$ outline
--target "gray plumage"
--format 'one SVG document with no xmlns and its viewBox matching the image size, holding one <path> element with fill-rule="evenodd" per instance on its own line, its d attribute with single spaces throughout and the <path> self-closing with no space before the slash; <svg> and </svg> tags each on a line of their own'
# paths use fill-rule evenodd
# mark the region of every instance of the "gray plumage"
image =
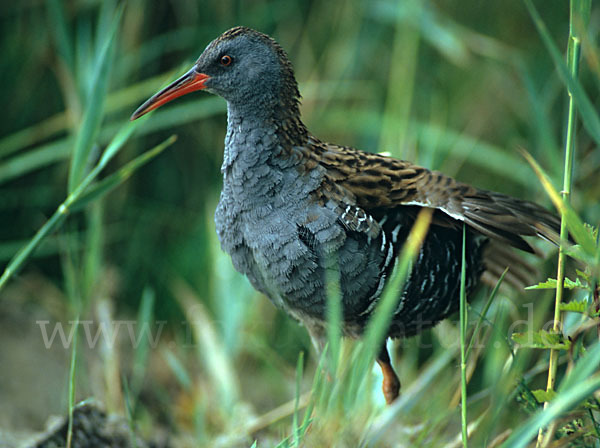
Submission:
<svg viewBox="0 0 600 448">
<path fill-rule="evenodd" d="M 554 215 L 535 204 L 473 187 L 411 163 L 323 142 L 310 134 L 300 119 L 298 88 L 291 65 L 283 49 L 268 36 L 244 27 L 235 27 L 211 42 L 188 73 L 151 98 L 133 114 L 134 119 L 176 97 L 194 90 L 205 89 L 227 99 L 227 131 L 222 169 L 223 188 L 215 216 L 216 229 L 223 250 L 230 254 L 234 267 L 248 277 L 254 287 L 265 294 L 278 306 L 305 324 L 318 347 L 322 343 L 326 318 L 326 271 L 339 269 L 344 335 L 360 337 L 375 308 L 417 214 L 424 207 L 434 209 L 433 221 L 399 298 L 388 335 L 392 337 L 411 336 L 429 327 L 457 310 L 460 278 L 463 225 L 467 225 L 466 254 L 467 289 L 470 293 L 485 270 L 496 274 L 502 271 L 504 260 L 514 260 L 501 245 L 534 252 L 522 236 L 539 236 L 556 242 L 559 222 Z M 389 403 L 397 396 L 399 385 L 384 349 L 378 359 L 384 372 L 384 392 Z"/>
</svg>

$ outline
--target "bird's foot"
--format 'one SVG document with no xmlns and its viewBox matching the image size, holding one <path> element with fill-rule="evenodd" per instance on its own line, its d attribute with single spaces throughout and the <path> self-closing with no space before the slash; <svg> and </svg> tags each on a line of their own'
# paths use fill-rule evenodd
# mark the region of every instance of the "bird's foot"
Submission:
<svg viewBox="0 0 600 448">
<path fill-rule="evenodd" d="M 387 404 L 390 405 L 398 398 L 400 389 L 400 382 L 392 366 L 385 344 L 377 360 L 383 374 L 382 391 Z"/>
</svg>

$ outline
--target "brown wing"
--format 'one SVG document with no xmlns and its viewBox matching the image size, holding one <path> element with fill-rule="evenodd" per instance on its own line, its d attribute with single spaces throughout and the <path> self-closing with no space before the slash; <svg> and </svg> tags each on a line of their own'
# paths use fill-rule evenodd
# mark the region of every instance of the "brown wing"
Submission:
<svg viewBox="0 0 600 448">
<path fill-rule="evenodd" d="M 521 237 L 526 236 L 538 236 L 557 244 L 560 225 L 558 217 L 534 203 L 518 199 L 499 193 L 479 189 L 456 180 L 439 172 L 431 171 L 408 162 L 377 154 L 367 153 L 350 148 L 323 143 L 313 138 L 308 146 L 312 154 L 305 154 L 327 170 L 329 182 L 336 185 L 352 195 L 357 205 L 368 213 L 375 209 L 395 208 L 401 206 L 415 206 L 435 208 L 441 211 L 449 218 L 447 222 L 437 222 L 443 225 L 452 225 L 461 221 L 486 236 L 534 254 L 533 248 Z"/>
</svg>

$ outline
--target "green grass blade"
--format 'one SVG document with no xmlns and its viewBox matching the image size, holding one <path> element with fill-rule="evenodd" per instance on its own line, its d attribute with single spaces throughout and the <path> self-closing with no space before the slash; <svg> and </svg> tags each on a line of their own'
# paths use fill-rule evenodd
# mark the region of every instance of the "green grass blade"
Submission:
<svg viewBox="0 0 600 448">
<path fill-rule="evenodd" d="M 17 273 L 33 252 L 46 237 L 60 226 L 68 214 L 74 209 L 79 209 L 92 200 L 105 194 L 129 178 L 135 171 L 158 155 L 176 140 L 176 136 L 172 136 L 160 144 L 135 158 L 115 173 L 88 190 L 87 189 L 90 184 L 97 176 L 102 169 L 98 164 L 57 209 L 51 217 L 40 229 L 35 235 L 11 260 L 0 277 L 0 292 L 11 277 Z M 118 134 L 110 145 L 111 149 L 108 154 L 113 154 L 127 141 L 127 137 L 131 134 L 130 125 L 126 125 L 124 131 Z"/>
<path fill-rule="evenodd" d="M 568 375 L 561 383 L 558 389 L 559 392 L 571 389 L 591 376 L 598 371 L 598 366 L 600 366 L 600 342 L 596 342 L 594 346 L 586 350 L 586 353 L 581 357 L 580 357 L 572 371 Z"/>
<path fill-rule="evenodd" d="M 521 58 L 516 58 L 516 68 L 522 81 L 530 105 L 532 120 L 531 125 L 534 131 L 534 142 L 536 149 L 544 154 L 544 161 L 556 178 L 562 171 L 562 163 L 560 145 L 555 130 L 552 125 L 551 116 L 549 112 L 548 100 L 544 95 L 540 93 L 536 85 L 533 70 L 529 68 Z M 540 185 L 533 179 L 527 175 L 533 186 L 536 187 Z"/>
<path fill-rule="evenodd" d="M 98 163 L 99 169 L 102 170 L 108 163 L 118 152 L 127 141 L 134 131 L 139 125 L 134 122 L 130 121 L 122 127 L 118 133 L 114 137 L 108 145 L 102 155 Z"/>
<path fill-rule="evenodd" d="M 339 266 L 336 262 L 333 269 L 326 270 L 327 317 L 327 322 L 328 350 L 329 358 L 328 369 L 331 375 L 335 376 L 337 369 L 340 354 L 341 344 L 341 321 L 342 317 L 341 296 L 339 272 Z"/>
<path fill-rule="evenodd" d="M 572 34 L 579 31 L 585 22 L 574 24 L 575 20 L 579 21 L 584 14 L 589 20 L 589 12 L 592 2 L 571 0 L 570 31 L 568 42 L 567 63 L 564 63 L 560 54 L 533 4 L 530 0 L 526 0 L 526 5 L 547 48 L 553 59 L 562 81 L 566 84 L 569 97 L 567 124 L 567 133 L 565 143 L 563 187 L 561 194 L 562 198 L 554 197 L 553 202 L 562 202 L 562 207 L 557 206 L 561 212 L 560 238 L 561 242 L 559 249 L 553 327 L 553 334 L 562 334 L 563 315 L 561 311 L 561 305 L 564 299 L 564 288 L 566 253 L 564 241 L 568 239 L 567 226 L 570 230 L 575 226 L 579 232 L 585 230 L 580 222 L 574 222 L 579 218 L 569 207 L 572 184 L 573 164 L 575 148 L 575 140 L 577 119 L 576 106 L 583 114 L 582 118 L 585 126 L 596 141 L 600 143 L 600 119 L 585 92 L 577 80 L 581 48 L 581 41 L 580 36 Z M 546 391 L 547 395 L 554 391 L 556 378 L 558 359 L 558 348 L 551 347 L 550 353 Z M 544 430 L 541 426 L 538 431 L 537 446 L 548 445 L 544 441 Z M 548 429 L 546 437 L 548 441 L 552 438 L 556 427 L 556 421 Z M 590 254 L 594 252 L 594 246 L 586 241 L 584 250 Z M 545 400 L 544 409 L 550 409 L 548 400 Z M 571 231 L 575 239 L 579 241 L 573 231 Z M 584 5 L 587 9 L 587 14 L 583 11 Z"/>
<path fill-rule="evenodd" d="M 435 145 L 436 149 L 445 154 L 451 153 L 467 159 L 471 163 L 487 170 L 491 169 L 499 175 L 520 185 L 533 187 L 535 183 L 527 169 L 519 160 L 516 152 L 508 152 L 500 147 L 486 142 L 462 132 L 441 127 L 435 124 L 419 122 L 411 123 L 411 128 L 414 128 L 420 145 L 430 146 Z"/>
<path fill-rule="evenodd" d="M 573 98 L 577 107 L 581 114 L 582 122 L 592 138 L 600 145 L 600 115 L 578 80 L 570 71 L 568 66 L 564 62 L 562 54 L 554 43 L 550 34 L 533 3 L 531 0 L 525 0 L 525 4 L 544 43 L 548 52 L 552 58 L 561 80 L 564 82 Z M 586 0 L 579 9 L 587 11 L 583 16 L 589 16 L 590 2 Z"/>
<path fill-rule="evenodd" d="M 530 445 L 531 441 L 536 435 L 539 429 L 544 427 L 566 413 L 583 400 L 589 397 L 596 391 L 600 389 L 600 376 L 597 375 L 589 377 L 556 395 L 556 396 L 548 405 L 546 409 L 537 413 L 524 424 L 515 430 L 502 446 L 509 448 L 524 448 Z"/>
<path fill-rule="evenodd" d="M 461 368 L 461 418 L 462 440 L 463 446 L 467 448 L 468 444 L 467 400 L 466 355 L 466 349 L 467 315 L 466 282 L 466 259 L 465 255 L 466 249 L 466 225 L 463 223 L 463 235 L 462 248 L 461 267 L 460 290 L 460 346 Z"/>
<path fill-rule="evenodd" d="M 66 446 L 69 448 L 72 446 L 73 428 L 73 416 L 75 405 L 75 393 L 76 387 L 75 383 L 76 379 L 77 353 L 78 330 L 79 320 L 79 315 L 73 324 L 75 328 L 72 341 L 70 365 L 69 369 L 68 386 L 68 424 L 66 442 L 67 442 Z"/>
<path fill-rule="evenodd" d="M 51 217 L 38 231 L 35 235 L 11 260 L 5 269 L 0 279 L 0 292 L 4 287 L 10 278 L 18 272 L 23 265 L 29 258 L 33 252 L 47 236 L 62 224 L 69 210 L 62 204 Z"/>
<path fill-rule="evenodd" d="M 66 159 L 71 155 L 70 138 L 64 138 L 35 148 L 7 159 L 0 163 L 0 184 L 12 180 L 36 170 Z M 97 142 L 101 143 L 110 142 L 100 159 L 98 170 L 103 169 L 118 152 L 134 131 L 138 130 L 140 136 L 157 130 L 155 127 L 141 126 L 146 120 L 146 116 L 142 118 L 133 122 L 128 122 L 117 130 L 115 125 L 105 126 L 98 135 Z M 202 107 L 200 111 L 209 115 L 215 112 L 210 108 L 206 112 Z"/>
<path fill-rule="evenodd" d="M 45 139 L 60 132 L 65 130 L 67 126 L 67 113 L 61 112 L 39 122 L 32 126 L 27 127 L 15 132 L 0 139 L 0 158 L 3 158 L 21 150 L 26 147 L 42 142 Z"/>
<path fill-rule="evenodd" d="M 534 170 L 537 176 L 541 182 L 546 192 L 556 207 L 564 217 L 566 221 L 568 229 L 574 239 L 588 255 L 594 256 L 596 252 L 596 243 L 587 230 L 582 221 L 572 208 L 561 197 L 552 184 L 545 172 L 530 154 L 522 150 L 523 155 Z"/>
<path fill-rule="evenodd" d="M 32 125 L 0 138 L 0 158 L 6 157 L 27 147 L 41 144 L 49 138 L 68 129 L 69 123 L 67 113 L 63 111 Z M 163 80 L 173 78 L 173 72 L 168 72 L 145 80 L 110 93 L 106 96 L 105 114 L 125 111 L 125 108 L 129 113 L 133 107 L 154 93 Z M 214 113 L 221 113 L 225 111 L 224 104 L 216 98 L 204 97 L 210 104 L 215 104 Z M 186 123 L 197 119 L 195 115 L 182 117 L 181 122 Z M 107 135 L 106 128 L 102 128 L 99 135 L 99 144 L 103 143 L 102 137 Z M 60 141 L 67 142 L 67 138 Z M 205 110 L 205 106 L 199 108 Z M 58 144 L 58 140 L 52 143 Z M 138 121 L 147 117 L 142 117 Z"/>
<path fill-rule="evenodd" d="M 94 70 L 94 79 L 92 85 L 93 87 L 85 109 L 82 122 L 77 134 L 70 166 L 68 188 L 69 193 L 73 192 L 84 176 L 90 153 L 92 149 L 102 121 L 106 94 L 108 87 L 108 83 L 114 55 L 114 49 L 117 31 L 123 9 L 121 7 L 114 18 L 110 33 L 102 48 L 97 65 Z"/>
<path fill-rule="evenodd" d="M 96 35 L 94 52 L 93 54 L 98 58 L 95 62 L 95 66 L 99 66 L 101 62 L 104 43 L 109 40 L 112 32 L 113 22 L 113 18 L 117 9 L 115 0 L 103 0 L 100 4 L 100 10 L 98 16 L 96 30 Z"/>
<path fill-rule="evenodd" d="M 22 154 L 19 154 L 0 163 L 0 184 L 17 178 L 35 170 L 65 159 L 70 155 L 71 151 L 68 143 L 69 139 L 65 138 L 39 147 Z"/>
<path fill-rule="evenodd" d="M 85 16 L 76 22 L 75 57 L 75 71 L 74 75 L 77 89 L 79 103 L 77 104 L 78 109 L 74 111 L 77 114 L 75 118 L 79 121 L 79 116 L 84 105 L 88 103 L 94 83 L 95 75 L 94 70 L 95 66 L 94 61 L 94 51 L 92 43 L 93 39 L 93 26 L 90 16 Z M 82 122 L 78 121 L 79 125 Z"/>
<path fill-rule="evenodd" d="M 239 396 L 239 386 L 237 372 L 233 366 L 233 361 L 224 348 L 223 342 L 215 324 L 210 318 L 207 308 L 199 300 L 195 293 L 180 279 L 174 285 L 175 296 L 184 312 L 193 332 L 197 353 L 207 370 L 207 380 L 217 392 L 221 412 L 231 412 L 234 404 Z"/>
<path fill-rule="evenodd" d="M 394 37 L 391 43 L 391 64 L 388 75 L 388 93 L 385 104 L 385 109 L 382 119 L 379 144 L 379 151 L 391 151 L 395 156 L 406 158 L 408 143 L 408 129 L 417 69 L 418 51 L 421 34 L 418 29 L 405 25 L 408 20 L 418 22 L 424 8 L 419 1 L 399 4 L 405 6 L 408 17 L 400 14 L 396 17 Z"/>
<path fill-rule="evenodd" d="M 132 393 L 128 383 L 127 377 L 124 375 L 122 375 L 121 380 L 123 387 L 123 394 L 125 410 L 125 416 L 127 421 L 129 432 L 129 439 L 130 443 L 133 448 L 137 448 L 137 440 L 135 433 L 135 429 L 134 410 L 131 397 Z"/>
<path fill-rule="evenodd" d="M 82 261 L 80 281 L 82 292 L 82 298 L 87 301 L 93 294 L 94 289 L 97 285 L 102 270 L 103 258 L 103 251 L 105 234 L 105 229 L 103 221 L 104 209 L 102 202 L 95 202 L 89 209 L 85 216 L 86 222 L 86 232 L 83 234 L 85 239 L 83 243 L 85 249 L 82 254 Z M 76 244 L 74 250 L 76 250 Z"/>
<path fill-rule="evenodd" d="M 298 358 L 296 370 L 296 384 L 295 397 L 293 418 L 292 425 L 292 431 L 294 443 L 294 447 L 300 447 L 301 441 L 301 436 L 299 424 L 299 410 L 301 383 L 302 378 L 303 374 L 304 358 L 304 352 L 301 351 Z"/>
<path fill-rule="evenodd" d="M 91 202 L 105 195 L 123 183 L 128 179 L 140 168 L 152 160 L 177 140 L 177 136 L 173 135 L 155 147 L 141 154 L 116 171 L 99 182 L 91 186 L 75 200 L 71 203 L 70 208 L 73 212 L 79 210 Z"/>
<path fill-rule="evenodd" d="M 191 393 L 193 390 L 193 381 L 186 369 L 184 365 L 176 356 L 173 352 L 168 349 L 164 348 L 162 349 L 161 354 L 167 365 L 173 374 L 178 383 L 188 392 Z"/>
<path fill-rule="evenodd" d="M 131 414 L 133 415 L 137 406 L 139 393 L 140 393 L 146 371 L 148 358 L 150 347 L 150 335 L 145 333 L 151 331 L 152 319 L 154 309 L 155 297 L 154 291 L 151 288 L 147 287 L 143 289 L 141 302 L 136 321 L 137 331 L 136 340 L 139 344 L 135 349 L 133 357 L 133 365 L 131 379 L 130 393 L 127 397 L 131 403 Z"/>
<path fill-rule="evenodd" d="M 60 253 L 62 249 L 61 239 L 53 237 L 51 237 L 44 240 L 32 256 L 33 257 L 43 257 Z M 8 242 L 4 242 L 0 243 L 0 263 L 8 262 L 20 249 L 28 243 L 29 239 L 22 240 L 16 240 Z M 74 236 L 66 233 L 65 238 L 77 238 L 81 235 Z"/>
<path fill-rule="evenodd" d="M 46 0 L 46 6 L 51 26 L 49 27 L 51 34 L 54 38 L 58 53 L 63 60 L 67 68 L 72 72 L 74 68 L 73 55 L 73 45 L 66 22 L 64 7 L 64 3 L 59 0 Z"/>
<path fill-rule="evenodd" d="M 481 312 L 475 328 L 466 351 L 466 359 L 468 360 L 473 346 L 477 337 L 478 333 L 490 307 L 493 302 L 502 283 L 506 274 L 510 268 L 508 266 L 503 272 L 499 278 L 497 282 Z"/>
<path fill-rule="evenodd" d="M 328 347 L 326 347 L 320 355 L 319 359 L 311 387 L 311 394 L 312 396 L 306 408 L 302 425 L 303 431 L 310 425 L 313 412 L 316 405 L 320 405 L 324 403 L 323 396 L 324 385 L 327 380 L 325 377 L 325 371 L 328 354 L 327 355 Z"/>
</svg>

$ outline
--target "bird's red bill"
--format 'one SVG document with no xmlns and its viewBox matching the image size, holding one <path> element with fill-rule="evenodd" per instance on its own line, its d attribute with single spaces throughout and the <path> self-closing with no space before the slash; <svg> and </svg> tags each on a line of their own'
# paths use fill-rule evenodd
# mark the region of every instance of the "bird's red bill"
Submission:
<svg viewBox="0 0 600 448">
<path fill-rule="evenodd" d="M 191 92 L 204 89 L 205 87 L 204 82 L 210 78 L 208 75 L 196 72 L 195 69 L 192 69 L 169 85 L 151 97 L 136 110 L 132 115 L 130 119 L 132 121 L 176 98 Z"/>
</svg>

